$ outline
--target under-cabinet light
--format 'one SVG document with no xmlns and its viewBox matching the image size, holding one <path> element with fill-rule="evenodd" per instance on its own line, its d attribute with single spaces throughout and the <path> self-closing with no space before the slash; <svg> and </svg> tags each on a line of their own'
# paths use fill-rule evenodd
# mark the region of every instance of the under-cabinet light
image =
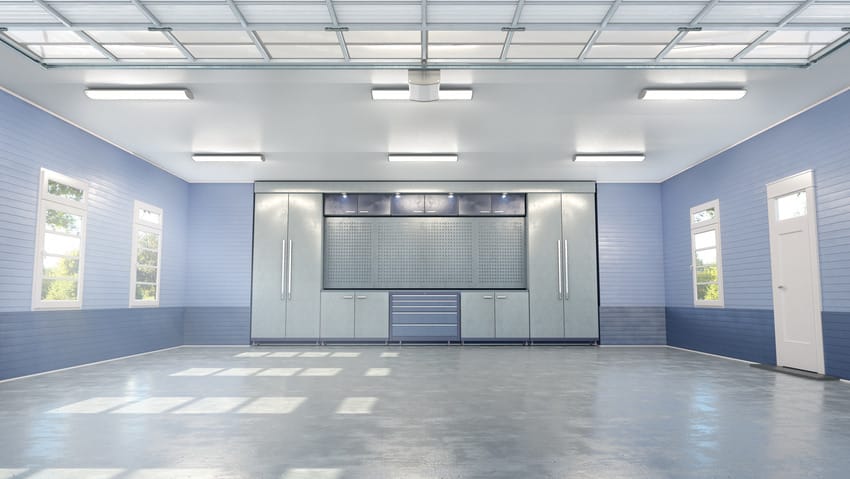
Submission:
<svg viewBox="0 0 850 479">
<path fill-rule="evenodd" d="M 372 100 L 410 100 L 410 92 L 409 88 L 374 88 L 372 91 Z M 468 88 L 464 89 L 439 89 L 439 100 L 471 100 L 473 96 L 473 90 Z"/>
<path fill-rule="evenodd" d="M 193 94 L 189 89 L 181 88 L 89 88 L 85 90 L 85 95 L 94 100 L 189 100 L 193 99 Z"/>
<path fill-rule="evenodd" d="M 458 162 L 458 154 L 408 154 L 390 153 L 388 156 L 388 161 L 393 162 Z"/>
<path fill-rule="evenodd" d="M 573 157 L 575 162 L 639 162 L 644 161 L 646 155 L 642 154 L 577 154 Z"/>
<path fill-rule="evenodd" d="M 264 162 L 264 157 L 260 154 L 193 154 L 192 159 L 196 162 Z"/>
<path fill-rule="evenodd" d="M 646 100 L 738 100 L 746 96 L 747 90 L 742 88 L 724 89 L 690 89 L 666 88 L 660 89 L 653 88 L 649 89 L 645 89 L 639 94 L 639 99 Z"/>
</svg>

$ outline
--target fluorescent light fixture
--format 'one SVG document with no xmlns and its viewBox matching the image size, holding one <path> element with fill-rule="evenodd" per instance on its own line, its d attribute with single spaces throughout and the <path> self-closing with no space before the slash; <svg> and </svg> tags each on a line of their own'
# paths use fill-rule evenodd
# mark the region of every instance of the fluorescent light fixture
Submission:
<svg viewBox="0 0 850 479">
<path fill-rule="evenodd" d="M 192 159 L 196 162 L 264 162 L 264 157 L 260 154 L 193 154 Z"/>
<path fill-rule="evenodd" d="M 411 100 L 409 88 L 374 88 L 372 91 L 372 100 L 392 100 L 396 101 L 401 100 L 406 101 Z M 439 89 L 439 100 L 471 100 L 473 96 L 472 88 L 460 89 L 451 88 L 453 89 Z"/>
<path fill-rule="evenodd" d="M 424 154 L 390 153 L 388 156 L 388 161 L 393 162 L 458 162 L 458 154 Z"/>
<path fill-rule="evenodd" d="M 642 154 L 577 154 L 573 157 L 575 162 L 639 162 L 644 161 L 646 155 Z"/>
<path fill-rule="evenodd" d="M 645 89 L 639 94 L 639 99 L 646 100 L 738 100 L 746 96 L 747 90 L 742 88 L 716 89 L 661 88 L 661 89 L 652 88 L 650 89 Z"/>
<path fill-rule="evenodd" d="M 96 100 L 189 100 L 193 99 L 193 94 L 189 89 L 181 88 L 87 88 L 84 93 L 91 99 Z"/>
</svg>

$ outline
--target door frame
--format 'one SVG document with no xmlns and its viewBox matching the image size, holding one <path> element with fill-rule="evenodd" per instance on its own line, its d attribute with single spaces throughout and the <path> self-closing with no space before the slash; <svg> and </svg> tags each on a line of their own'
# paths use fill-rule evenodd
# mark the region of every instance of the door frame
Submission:
<svg viewBox="0 0 850 479">
<path fill-rule="evenodd" d="M 776 315 L 777 301 L 776 292 L 778 285 L 774 270 L 774 265 L 778 259 L 778 253 L 773 242 L 776 221 L 775 199 L 799 191 L 806 191 L 806 221 L 810 245 L 809 259 L 812 271 L 812 287 L 815 298 L 814 304 L 817 316 L 814 321 L 815 329 L 815 342 L 818 367 L 817 373 L 825 374 L 822 316 L 823 308 L 822 304 L 821 273 L 819 258 L 818 228 L 814 177 L 813 170 L 808 170 L 768 183 L 766 187 L 768 212 L 772 294 L 774 309 L 774 321 L 777 362 L 779 365 L 780 342 L 779 326 Z"/>
</svg>

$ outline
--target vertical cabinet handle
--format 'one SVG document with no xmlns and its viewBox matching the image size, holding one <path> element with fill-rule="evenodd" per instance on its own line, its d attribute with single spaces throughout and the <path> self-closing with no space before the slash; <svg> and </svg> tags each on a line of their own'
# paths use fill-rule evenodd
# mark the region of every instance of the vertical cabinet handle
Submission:
<svg viewBox="0 0 850 479">
<path fill-rule="evenodd" d="M 286 240 L 282 240 L 282 245 L 281 274 L 281 282 L 280 291 L 281 299 L 286 299 L 286 282 L 287 260 L 287 255 Z"/>
<path fill-rule="evenodd" d="M 568 246 L 568 242 L 566 239 L 563 241 L 564 253 L 564 295 L 565 299 L 569 299 L 569 265 Z"/>
<path fill-rule="evenodd" d="M 289 257 L 287 275 L 287 299 L 291 300 L 292 294 L 292 264 L 293 260 L 292 253 L 292 240 L 289 240 L 288 245 L 288 255 Z"/>
<path fill-rule="evenodd" d="M 558 291 L 559 299 L 563 299 L 563 287 L 562 280 L 563 276 L 562 265 L 562 261 L 561 242 L 559 239 L 556 243 L 557 256 L 558 274 Z"/>
</svg>

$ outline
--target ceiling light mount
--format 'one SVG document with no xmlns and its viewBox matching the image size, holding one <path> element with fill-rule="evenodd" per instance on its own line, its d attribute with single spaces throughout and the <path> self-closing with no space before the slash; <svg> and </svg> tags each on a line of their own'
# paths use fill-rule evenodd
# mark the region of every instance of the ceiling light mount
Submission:
<svg viewBox="0 0 850 479">
<path fill-rule="evenodd" d="M 681 26 L 676 29 L 680 32 L 699 32 L 703 30 L 703 28 L 698 26 Z"/>
<path fill-rule="evenodd" d="M 458 155 L 455 153 L 388 153 L 388 162 L 458 162 Z"/>
<path fill-rule="evenodd" d="M 7 32 L 8 30 L 8 28 L 6 27 L 0 27 L 0 32 Z"/>
<path fill-rule="evenodd" d="M 170 32 L 173 30 L 172 27 L 168 26 L 162 26 L 158 27 L 154 26 L 149 26 L 151 27 L 147 27 L 147 30 L 151 32 Z"/>
<path fill-rule="evenodd" d="M 744 97 L 747 93 L 746 88 L 648 88 L 641 91 L 638 98 L 642 100 L 738 100 Z"/>
<path fill-rule="evenodd" d="M 850 26 L 846 27 L 843 27 L 841 30 L 841 31 L 846 32 L 850 32 Z"/>
<path fill-rule="evenodd" d="M 526 31 L 526 27 L 516 26 L 518 27 L 510 26 L 503 26 L 505 27 L 501 27 L 501 31 L 506 32 L 522 32 Z"/>
<path fill-rule="evenodd" d="M 328 32 L 345 32 L 349 31 L 349 27 L 345 26 L 328 26 L 324 27 L 324 30 Z"/>
<path fill-rule="evenodd" d="M 97 100 L 150 100 L 154 101 L 181 100 L 192 100 L 194 97 L 191 91 L 185 88 L 155 88 L 133 87 L 106 87 L 102 88 L 94 87 L 85 89 L 85 93 L 90 99 Z"/>
<path fill-rule="evenodd" d="M 265 158 L 262 154 L 254 153 L 197 153 L 192 155 L 193 161 L 198 162 L 264 162 Z"/>
<path fill-rule="evenodd" d="M 410 96 L 410 100 L 421 102 L 430 102 L 439 100 L 440 96 L 440 84 L 441 74 L 440 70 L 422 69 L 412 69 L 408 71 L 408 79 Z"/>
<path fill-rule="evenodd" d="M 641 162 L 645 160 L 645 154 L 641 153 L 583 153 L 574 155 L 573 162 Z"/>
</svg>

